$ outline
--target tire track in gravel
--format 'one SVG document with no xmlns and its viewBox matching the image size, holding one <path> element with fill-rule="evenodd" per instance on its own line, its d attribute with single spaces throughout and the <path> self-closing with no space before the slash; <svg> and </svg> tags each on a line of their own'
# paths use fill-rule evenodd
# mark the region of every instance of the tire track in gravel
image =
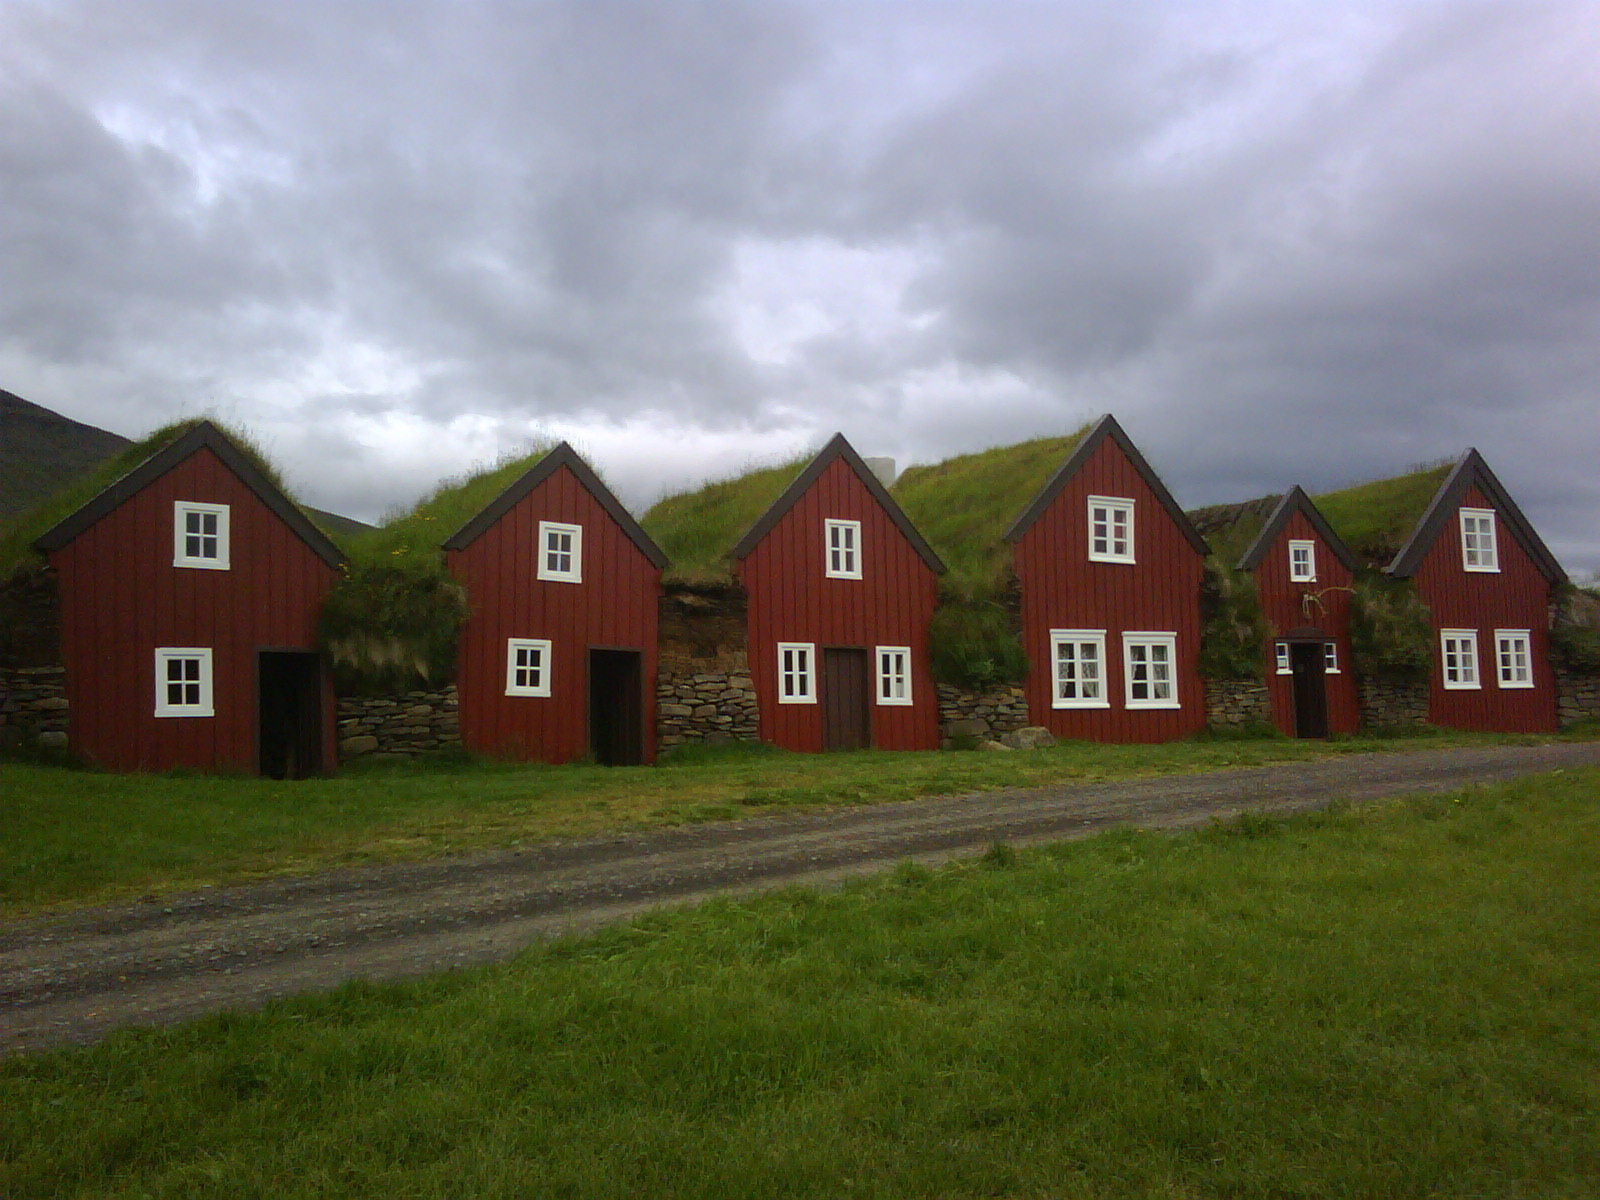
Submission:
<svg viewBox="0 0 1600 1200">
<path fill-rule="evenodd" d="M 122 1025 L 166 1023 L 359 978 L 399 978 L 507 957 L 538 939 L 594 928 L 667 903 L 687 903 L 719 893 L 800 884 L 827 884 L 911 858 L 933 862 L 980 852 L 994 841 L 1022 844 L 1087 836 L 1118 825 L 1182 829 L 1246 811 L 1284 813 L 1320 807 L 1335 799 L 1359 801 L 1494 782 L 1541 771 L 1600 764 L 1600 742 L 1353 755 L 1259 768 L 996 792 L 795 814 L 575 841 L 442 860 L 344 870 L 312 877 L 209 889 L 156 902 L 94 909 L 0 927 L 0 1055 L 95 1039 Z"/>
</svg>

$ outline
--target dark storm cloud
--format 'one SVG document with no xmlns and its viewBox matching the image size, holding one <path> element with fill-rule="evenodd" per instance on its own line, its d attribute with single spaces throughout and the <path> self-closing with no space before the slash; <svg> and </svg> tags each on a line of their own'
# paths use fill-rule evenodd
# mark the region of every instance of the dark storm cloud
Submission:
<svg viewBox="0 0 1600 1200">
<path fill-rule="evenodd" d="M 1574 568 L 1600 568 L 1593 532 L 1600 293 L 1593 215 L 1600 207 L 1599 19 L 1588 3 L 1249 4 L 413 3 L 9 2 L 0 24 L 0 385 L 125 433 L 207 406 L 260 426 L 321 502 L 373 512 L 484 454 L 556 425 L 638 467 L 618 484 L 636 497 L 707 474 L 694 445 L 801 445 L 842 427 L 865 449 L 921 459 L 1063 428 L 1113 408 L 1187 503 L 1347 482 L 1479 445 Z"/>
</svg>

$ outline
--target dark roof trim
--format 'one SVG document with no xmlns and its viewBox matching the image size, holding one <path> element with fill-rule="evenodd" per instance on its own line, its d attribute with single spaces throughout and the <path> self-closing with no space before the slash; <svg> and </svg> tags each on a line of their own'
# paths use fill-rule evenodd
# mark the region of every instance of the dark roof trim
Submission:
<svg viewBox="0 0 1600 1200">
<path fill-rule="evenodd" d="M 581 484 L 605 510 L 647 559 L 659 569 L 669 565 L 666 555 L 580 455 L 564 440 L 531 467 L 442 544 L 445 550 L 464 550 L 542 483 L 564 466 L 571 471 Z"/>
<path fill-rule="evenodd" d="M 1292 515 L 1296 512 L 1303 514 L 1316 532 L 1342 564 L 1353 573 L 1359 569 L 1358 561 L 1345 542 L 1332 528 L 1310 498 L 1297 484 L 1284 495 L 1256 538 L 1247 549 L 1237 564 L 1236 569 L 1242 571 L 1252 571 L 1256 569 L 1272 544 L 1282 533 Z"/>
<path fill-rule="evenodd" d="M 1017 542 L 1044 513 L 1079 470 L 1086 464 L 1105 439 L 1110 438 L 1120 447 L 1189 543 L 1202 556 L 1210 554 L 1210 548 L 1144 457 L 1111 414 L 1106 414 L 1082 440 L 1066 461 L 1004 534 L 1004 540 Z"/>
<path fill-rule="evenodd" d="M 62 548 L 143 489 L 203 448 L 211 450 L 242 482 L 320 558 L 331 567 L 339 567 L 346 559 L 336 545 L 210 420 L 200 422 L 143 461 L 37 539 L 34 546 L 46 551 Z"/>
<path fill-rule="evenodd" d="M 1475 483 L 1487 497 L 1507 528 L 1517 537 L 1540 571 L 1552 584 L 1563 582 L 1567 576 L 1524 514 L 1475 448 L 1469 448 L 1457 465 L 1442 483 L 1409 539 L 1384 572 L 1398 578 L 1408 578 L 1415 573 L 1459 506 L 1467 489 Z"/>
<path fill-rule="evenodd" d="M 836 433 L 823 449 L 791 483 L 732 549 L 732 556 L 741 560 L 749 555 L 836 459 L 842 459 L 857 476 L 919 555 L 935 573 L 942 574 L 946 569 L 945 565 L 875 475 L 841 433 Z"/>
</svg>

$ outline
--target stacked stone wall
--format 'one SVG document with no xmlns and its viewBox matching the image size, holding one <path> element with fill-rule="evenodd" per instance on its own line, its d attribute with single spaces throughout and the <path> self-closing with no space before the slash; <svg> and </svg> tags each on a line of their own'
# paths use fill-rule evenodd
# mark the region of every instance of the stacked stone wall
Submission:
<svg viewBox="0 0 1600 1200">
<path fill-rule="evenodd" d="M 748 664 L 747 603 L 743 589 L 732 583 L 667 583 L 660 604 L 660 639 L 657 688 L 657 743 L 662 750 L 686 744 L 718 744 L 759 739 L 759 710 Z"/>
<path fill-rule="evenodd" d="M 1559 668 L 1556 671 L 1558 722 L 1562 728 L 1584 720 L 1600 720 L 1600 677 L 1578 674 Z"/>
<path fill-rule="evenodd" d="M 1022 687 L 1007 685 L 980 692 L 975 692 L 941 683 L 937 688 L 942 749 L 951 749 L 960 741 L 971 739 L 977 742 L 999 741 L 1003 736 L 1030 725 L 1028 702 Z"/>
<path fill-rule="evenodd" d="M 0 668 L 0 745 L 20 742 L 37 742 L 44 745 L 66 746 L 70 711 L 65 692 L 64 669 L 60 666 Z"/>
<path fill-rule="evenodd" d="M 1251 725 L 1270 725 L 1272 720 L 1270 695 L 1267 686 L 1259 681 L 1247 680 L 1205 680 L 1206 717 L 1208 725 L 1219 728 L 1239 728 Z"/>
<path fill-rule="evenodd" d="M 342 696 L 338 702 L 339 757 L 342 762 L 371 755 L 412 756 L 460 746 L 460 736 L 456 687 L 452 685 L 434 691 L 414 691 L 388 696 Z"/>
<path fill-rule="evenodd" d="M 1360 722 L 1363 729 L 1426 724 L 1428 717 L 1428 684 L 1424 682 L 1405 682 L 1362 677 L 1358 682 Z"/>
<path fill-rule="evenodd" d="M 759 737 L 759 712 L 752 680 L 747 674 L 709 671 L 690 674 L 662 675 L 658 685 L 658 744 L 662 750 L 685 744 L 724 744 L 734 741 L 753 741 Z"/>
</svg>

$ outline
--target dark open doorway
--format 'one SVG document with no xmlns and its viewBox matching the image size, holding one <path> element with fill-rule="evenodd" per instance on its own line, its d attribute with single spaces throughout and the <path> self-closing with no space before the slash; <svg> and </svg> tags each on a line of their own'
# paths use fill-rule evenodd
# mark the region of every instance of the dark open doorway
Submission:
<svg viewBox="0 0 1600 1200">
<path fill-rule="evenodd" d="M 823 648 L 822 655 L 821 696 L 824 750 L 849 750 L 866 748 L 871 745 L 869 668 L 869 652 L 863 649 Z"/>
<path fill-rule="evenodd" d="M 320 657 L 316 652 L 288 651 L 260 651 L 258 656 L 259 772 L 263 777 L 286 779 L 308 778 L 322 770 L 323 744 L 322 678 Z"/>
<path fill-rule="evenodd" d="M 589 653 L 589 724 L 591 753 L 598 764 L 612 766 L 641 765 L 644 758 L 643 706 L 641 689 L 642 655 L 639 651 L 591 649 Z"/>
<path fill-rule="evenodd" d="M 1324 739 L 1329 736 L 1325 670 L 1326 666 L 1325 646 L 1322 641 L 1289 643 L 1290 662 L 1292 671 L 1295 734 L 1297 738 Z"/>
</svg>

